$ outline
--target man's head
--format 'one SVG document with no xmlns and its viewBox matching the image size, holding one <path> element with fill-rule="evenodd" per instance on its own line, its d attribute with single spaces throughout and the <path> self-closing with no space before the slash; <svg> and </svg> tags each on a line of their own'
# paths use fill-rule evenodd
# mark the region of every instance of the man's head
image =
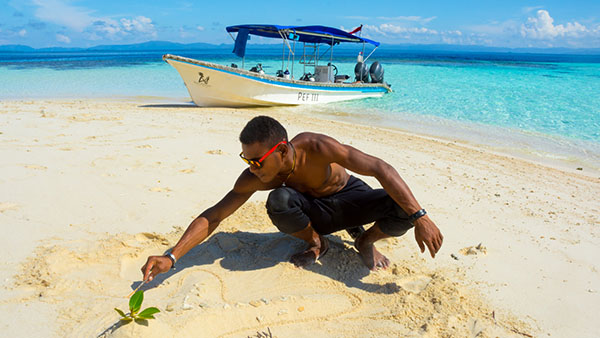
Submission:
<svg viewBox="0 0 600 338">
<path fill-rule="evenodd" d="M 241 143 L 248 145 L 255 143 L 262 143 L 273 146 L 283 140 L 287 141 L 287 133 L 284 127 L 279 122 L 272 118 L 267 116 L 257 116 L 248 122 L 241 132 L 239 138 Z"/>
<path fill-rule="evenodd" d="M 274 179 L 281 171 L 285 169 L 284 161 L 288 153 L 287 138 L 287 133 L 285 129 L 279 122 L 272 118 L 267 116 L 257 116 L 248 122 L 240 134 L 239 138 L 242 145 L 242 153 L 239 155 L 250 164 L 250 171 L 259 178 L 262 182 L 268 182 Z"/>
</svg>

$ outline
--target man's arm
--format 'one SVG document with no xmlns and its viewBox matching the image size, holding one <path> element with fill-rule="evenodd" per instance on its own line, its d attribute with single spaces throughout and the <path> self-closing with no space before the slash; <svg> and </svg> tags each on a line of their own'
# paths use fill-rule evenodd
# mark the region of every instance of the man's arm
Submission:
<svg viewBox="0 0 600 338">
<path fill-rule="evenodd" d="M 205 240 L 218 226 L 223 220 L 234 212 L 250 198 L 252 194 L 260 188 L 257 183 L 252 174 L 245 170 L 240 176 L 236 182 L 233 189 L 228 193 L 216 204 L 199 215 L 188 227 L 176 245 L 172 248 L 171 252 L 177 260 L 184 256 L 191 249 Z M 172 266 L 172 262 L 170 258 L 163 256 L 150 256 L 141 270 L 144 275 L 144 280 L 152 280 L 156 275 L 168 271 Z"/>
<path fill-rule="evenodd" d="M 343 145 L 336 140 L 323 134 L 318 143 L 318 152 L 331 161 L 337 163 L 349 170 L 362 175 L 366 175 L 375 177 L 390 196 L 409 216 L 422 209 L 421 208 L 408 186 L 393 167 L 384 161 L 376 157 L 366 154 L 359 150 L 348 145 Z M 439 251 L 443 241 L 443 236 L 437 227 L 429 217 L 426 215 L 414 221 L 415 229 L 415 238 L 422 252 L 424 252 L 426 245 L 429 250 L 432 257 Z"/>
</svg>

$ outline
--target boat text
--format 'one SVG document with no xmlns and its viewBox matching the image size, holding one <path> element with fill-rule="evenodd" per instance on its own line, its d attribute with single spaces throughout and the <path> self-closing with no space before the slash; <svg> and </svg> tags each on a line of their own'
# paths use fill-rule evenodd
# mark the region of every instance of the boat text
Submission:
<svg viewBox="0 0 600 338">
<path fill-rule="evenodd" d="M 298 92 L 298 96 L 297 100 L 300 101 L 318 101 L 319 99 L 319 94 L 317 93 L 308 93 Z"/>
</svg>

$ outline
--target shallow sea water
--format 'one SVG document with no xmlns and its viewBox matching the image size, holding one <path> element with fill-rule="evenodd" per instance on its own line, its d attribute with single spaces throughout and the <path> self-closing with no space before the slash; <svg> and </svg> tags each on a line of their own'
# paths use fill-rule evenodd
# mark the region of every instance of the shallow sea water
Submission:
<svg viewBox="0 0 600 338">
<path fill-rule="evenodd" d="M 380 61 L 384 66 L 386 82 L 392 85 L 393 92 L 379 99 L 369 99 L 316 106 L 294 108 L 337 119 L 383 126 L 492 146 L 502 150 L 528 156 L 571 163 L 581 163 L 592 168 L 600 169 L 600 56 L 546 55 L 523 54 L 424 52 L 380 49 L 367 62 Z M 178 73 L 161 59 L 163 52 L 85 52 L 37 53 L 0 53 L 0 99 L 77 98 L 141 98 L 185 102 L 190 100 L 186 89 Z M 222 47 L 214 50 L 175 52 L 170 53 L 227 65 L 235 63 L 241 66 L 241 60 Z M 260 62 L 268 75 L 282 68 L 281 56 L 274 50 L 252 53 L 250 49 L 243 65 L 247 69 Z M 333 55 L 340 74 L 353 75 L 356 51 L 344 50 Z M 294 62 L 294 76 L 300 78 L 304 67 Z"/>
</svg>

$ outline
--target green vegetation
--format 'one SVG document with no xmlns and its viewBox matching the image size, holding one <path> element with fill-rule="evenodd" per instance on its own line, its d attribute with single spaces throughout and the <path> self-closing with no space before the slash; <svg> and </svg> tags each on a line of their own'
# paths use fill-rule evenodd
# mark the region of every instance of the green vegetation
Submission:
<svg viewBox="0 0 600 338">
<path fill-rule="evenodd" d="M 161 311 L 155 307 L 151 307 L 147 308 L 140 312 L 141 307 L 143 300 L 143 291 L 139 290 L 130 298 L 129 303 L 129 307 L 130 311 L 127 315 L 122 310 L 115 308 L 121 317 L 121 321 L 126 322 L 134 321 L 138 322 L 143 320 L 154 319 L 154 314 L 155 314 Z"/>
</svg>

